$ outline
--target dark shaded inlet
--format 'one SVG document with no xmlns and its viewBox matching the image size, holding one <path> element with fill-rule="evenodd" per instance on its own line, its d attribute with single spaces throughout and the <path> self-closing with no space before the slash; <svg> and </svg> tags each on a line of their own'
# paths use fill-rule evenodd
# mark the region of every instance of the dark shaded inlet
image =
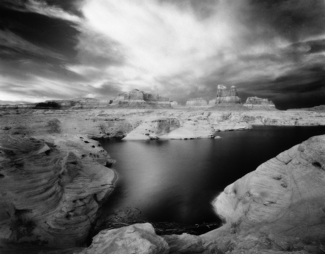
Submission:
<svg viewBox="0 0 325 254">
<path fill-rule="evenodd" d="M 228 185 L 255 169 L 261 164 L 295 145 L 300 143 L 313 136 L 325 134 L 325 127 L 281 127 L 259 126 L 247 131 L 220 132 L 221 139 L 175 140 L 128 141 L 108 140 L 102 140 L 100 145 L 118 162 L 112 166 L 117 171 L 119 178 L 116 189 L 103 208 L 103 217 L 112 214 L 115 210 L 132 208 L 140 211 L 145 220 L 155 223 L 161 222 L 178 223 L 185 225 L 190 225 L 202 223 L 216 223 L 220 225 L 221 221 L 216 215 L 211 204 L 212 200 Z M 199 232 L 212 230 L 207 227 Z"/>
</svg>

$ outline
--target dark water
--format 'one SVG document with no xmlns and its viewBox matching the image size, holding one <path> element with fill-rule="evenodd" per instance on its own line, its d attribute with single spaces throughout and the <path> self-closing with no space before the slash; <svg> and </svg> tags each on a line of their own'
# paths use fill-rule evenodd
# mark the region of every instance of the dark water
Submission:
<svg viewBox="0 0 325 254">
<path fill-rule="evenodd" d="M 108 201 L 105 213 L 109 213 L 116 209 L 131 207 L 140 209 L 149 221 L 164 221 L 186 223 L 217 222 L 218 218 L 214 213 L 210 202 L 228 185 L 249 172 L 255 170 L 259 165 L 283 151 L 313 136 L 325 134 L 325 127 L 255 127 L 251 130 L 219 133 L 222 138 L 214 140 L 208 139 L 191 140 L 149 141 L 103 141 L 102 145 L 117 162 L 113 167 L 118 173 L 120 178 L 113 198 Z"/>
</svg>

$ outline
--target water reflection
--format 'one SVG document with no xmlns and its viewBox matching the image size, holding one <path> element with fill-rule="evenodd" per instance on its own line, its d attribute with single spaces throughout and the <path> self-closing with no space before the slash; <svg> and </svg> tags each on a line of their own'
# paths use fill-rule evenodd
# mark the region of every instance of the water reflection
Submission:
<svg viewBox="0 0 325 254">
<path fill-rule="evenodd" d="M 212 222 L 218 220 L 211 207 L 210 201 L 228 185 L 252 170 L 265 161 L 275 156 L 279 153 L 308 138 L 315 135 L 325 134 L 325 127 L 257 127 L 252 130 L 239 132 L 230 132 L 220 133 L 222 139 L 212 140 L 195 140 L 181 141 L 177 140 L 165 141 L 106 141 L 101 144 L 117 162 L 113 167 L 118 173 L 120 178 L 114 200 L 110 199 L 106 207 L 107 214 L 116 208 L 133 207 L 139 208 L 150 221 L 170 221 L 186 223 Z"/>
</svg>

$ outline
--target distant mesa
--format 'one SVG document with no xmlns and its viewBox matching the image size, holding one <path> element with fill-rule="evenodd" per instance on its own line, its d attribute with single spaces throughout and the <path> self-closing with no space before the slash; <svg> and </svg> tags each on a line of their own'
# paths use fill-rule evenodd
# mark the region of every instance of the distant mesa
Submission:
<svg viewBox="0 0 325 254">
<path fill-rule="evenodd" d="M 92 98 L 75 98 L 77 99 L 65 100 L 50 100 L 36 104 L 35 108 L 38 109 L 69 109 L 67 108 L 76 109 L 87 109 L 104 108 L 108 107 L 112 102 L 112 100 L 100 100 Z"/>
<path fill-rule="evenodd" d="M 241 104 L 241 100 L 238 96 L 237 90 L 235 86 L 231 86 L 231 88 L 229 91 L 226 86 L 222 85 L 218 85 L 217 90 L 216 98 L 212 100 L 209 101 L 209 106 L 220 105 L 230 105 Z"/>
<path fill-rule="evenodd" d="M 113 100 L 112 105 L 112 106 L 119 107 L 129 107 L 131 108 L 136 107 L 145 108 L 149 107 L 166 108 L 171 108 L 171 103 L 169 98 L 167 97 L 162 96 L 158 94 L 153 94 L 141 91 L 137 89 L 134 89 L 129 92 L 125 92 L 120 94 Z"/>
<path fill-rule="evenodd" d="M 269 99 L 258 98 L 260 97 L 248 97 L 245 104 L 242 105 L 244 106 L 251 109 L 264 109 L 262 110 L 268 109 L 272 110 L 275 109 L 275 106 L 273 102 L 268 100 Z"/>
<path fill-rule="evenodd" d="M 196 99 L 192 99 L 186 102 L 186 106 L 191 107 L 207 107 L 208 105 L 207 101 L 202 98 L 194 98 Z"/>
</svg>

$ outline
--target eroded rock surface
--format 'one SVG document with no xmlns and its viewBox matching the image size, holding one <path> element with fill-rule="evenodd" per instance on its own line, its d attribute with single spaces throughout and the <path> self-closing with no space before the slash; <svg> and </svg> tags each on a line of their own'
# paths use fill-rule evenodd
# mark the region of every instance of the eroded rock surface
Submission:
<svg viewBox="0 0 325 254">
<path fill-rule="evenodd" d="M 115 172 L 104 166 L 106 162 L 106 151 L 96 153 L 84 148 L 82 137 L 56 137 L 52 140 L 48 138 L 42 139 L 37 139 L 29 137 L 5 135 L 0 137 L 0 239 L 12 242 L 29 242 L 59 247 L 68 246 L 77 246 L 83 243 L 87 236 L 90 228 L 94 222 L 99 208 L 113 190 L 116 177 Z"/>
<path fill-rule="evenodd" d="M 306 253 L 316 253 L 316 250 L 320 251 L 325 241 L 325 211 L 324 207 L 325 201 L 325 135 L 311 138 L 299 145 L 293 147 L 261 165 L 255 170 L 227 187 L 213 202 L 216 211 L 226 222 L 222 229 L 218 229 L 207 234 L 206 237 L 219 237 L 224 233 L 223 240 L 232 238 L 233 243 L 237 248 L 248 249 L 258 245 L 262 247 L 281 251 L 294 250 L 302 250 Z"/>
<path fill-rule="evenodd" d="M 89 248 L 85 249 L 81 254 L 102 254 L 106 253 L 115 254 L 129 254 L 133 253 L 150 254 L 169 254 L 169 247 L 165 240 L 161 237 L 156 235 L 154 229 L 150 223 L 146 223 L 144 224 L 136 224 L 129 226 L 117 229 L 109 230 L 104 230 L 94 237 L 92 244 Z"/>
</svg>

